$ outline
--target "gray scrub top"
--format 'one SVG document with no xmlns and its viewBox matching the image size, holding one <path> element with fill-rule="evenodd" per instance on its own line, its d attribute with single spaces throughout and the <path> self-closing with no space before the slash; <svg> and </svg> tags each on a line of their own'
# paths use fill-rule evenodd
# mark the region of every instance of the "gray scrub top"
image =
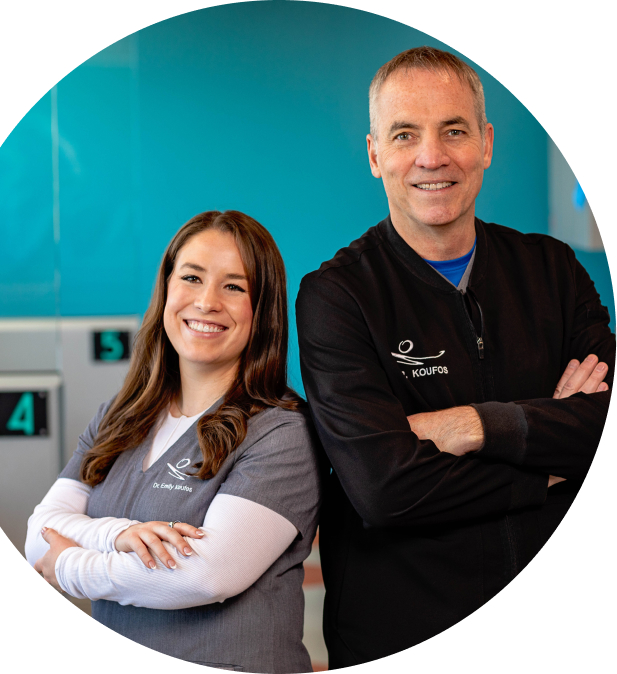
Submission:
<svg viewBox="0 0 617 674">
<path fill-rule="evenodd" d="M 302 586 L 304 574 L 302 562 L 309 555 L 316 528 L 321 493 L 316 450 L 317 442 L 306 410 L 294 412 L 276 408 L 269 408 L 249 419 L 246 439 L 225 461 L 216 476 L 208 480 L 187 476 L 191 466 L 202 459 L 195 423 L 144 473 L 142 462 L 152 443 L 153 434 L 141 445 L 120 454 L 103 482 L 93 488 L 89 498 L 87 514 L 94 518 L 111 516 L 146 521 L 182 521 L 201 527 L 209 504 L 217 493 L 235 495 L 258 503 L 278 513 L 295 525 L 300 532 L 289 547 L 253 585 L 243 592 L 222 602 L 175 610 L 148 609 L 100 599 L 92 603 L 92 614 L 95 619 L 126 637 L 160 652 L 199 664 L 235 671 L 284 673 L 312 671 L 309 656 L 302 642 L 304 605 Z M 110 404 L 105 403 L 80 438 L 76 451 L 60 477 L 78 480 L 82 456 L 93 444 L 99 424 Z"/>
</svg>

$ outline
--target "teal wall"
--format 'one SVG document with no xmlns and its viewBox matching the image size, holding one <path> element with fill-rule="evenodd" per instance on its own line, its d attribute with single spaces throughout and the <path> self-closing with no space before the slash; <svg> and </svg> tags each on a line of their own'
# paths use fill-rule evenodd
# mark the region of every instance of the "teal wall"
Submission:
<svg viewBox="0 0 617 674">
<path fill-rule="evenodd" d="M 316 3 L 256 2 L 200 10 L 151 26 L 101 52 L 68 75 L 29 112 L 0 149 L 0 224 L 4 245 L 0 251 L 0 316 L 142 314 L 147 305 L 155 271 L 166 243 L 181 224 L 199 211 L 230 208 L 245 211 L 263 223 L 277 239 L 288 268 L 293 322 L 293 302 L 301 277 L 388 214 L 382 184 L 370 176 L 364 140 L 368 129 L 367 89 L 376 68 L 400 51 L 419 44 L 450 47 L 407 26 L 369 13 Z M 547 134 L 528 111 L 498 82 L 474 64 L 485 84 L 488 116 L 496 128 L 495 157 L 477 204 L 478 217 L 527 231 L 548 232 Z M 604 253 L 588 253 L 582 258 L 612 312 L 612 290 Z M 300 388 L 294 335 L 291 359 L 292 384 Z"/>
</svg>

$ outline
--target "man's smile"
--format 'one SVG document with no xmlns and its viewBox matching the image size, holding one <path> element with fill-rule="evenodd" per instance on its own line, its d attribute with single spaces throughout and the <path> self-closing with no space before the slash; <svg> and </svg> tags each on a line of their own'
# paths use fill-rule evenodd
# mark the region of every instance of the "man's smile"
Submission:
<svg viewBox="0 0 617 674">
<path fill-rule="evenodd" d="M 413 186 L 419 189 L 427 191 L 436 191 L 445 189 L 457 184 L 452 181 L 445 181 L 443 182 L 429 182 L 413 184 Z"/>
</svg>

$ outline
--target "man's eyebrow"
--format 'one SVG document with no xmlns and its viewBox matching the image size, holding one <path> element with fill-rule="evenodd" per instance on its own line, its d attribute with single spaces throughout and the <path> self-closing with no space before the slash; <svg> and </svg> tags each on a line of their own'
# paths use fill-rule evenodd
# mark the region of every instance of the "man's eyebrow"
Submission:
<svg viewBox="0 0 617 674">
<path fill-rule="evenodd" d="M 441 122 L 440 126 L 444 127 L 448 126 L 459 125 L 463 125 L 469 127 L 469 122 L 465 118 L 460 116 L 456 116 L 448 120 Z"/>
<path fill-rule="evenodd" d="M 396 120 L 392 123 L 389 130 L 389 136 L 402 129 L 418 130 L 421 127 L 417 124 L 409 122 Z M 470 126 L 469 122 L 462 116 L 458 116 L 445 120 L 439 123 L 440 128 L 456 125 L 461 125 L 469 128 Z"/>
<path fill-rule="evenodd" d="M 402 121 L 394 121 L 391 125 L 389 129 L 389 135 L 401 129 L 419 129 L 420 127 L 416 124 L 410 122 Z"/>
</svg>

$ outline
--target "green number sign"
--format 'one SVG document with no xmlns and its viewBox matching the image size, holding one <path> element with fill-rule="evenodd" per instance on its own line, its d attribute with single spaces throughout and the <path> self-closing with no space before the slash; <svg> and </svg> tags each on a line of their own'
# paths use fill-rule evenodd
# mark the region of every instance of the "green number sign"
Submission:
<svg viewBox="0 0 617 674">
<path fill-rule="evenodd" d="M 122 360 L 127 360 L 129 357 L 129 331 L 106 330 L 93 332 L 94 344 L 94 361 L 114 362 Z"/>
<path fill-rule="evenodd" d="M 2 391 L 0 395 L 0 436 L 30 436 L 47 435 L 47 391 Z"/>
</svg>

